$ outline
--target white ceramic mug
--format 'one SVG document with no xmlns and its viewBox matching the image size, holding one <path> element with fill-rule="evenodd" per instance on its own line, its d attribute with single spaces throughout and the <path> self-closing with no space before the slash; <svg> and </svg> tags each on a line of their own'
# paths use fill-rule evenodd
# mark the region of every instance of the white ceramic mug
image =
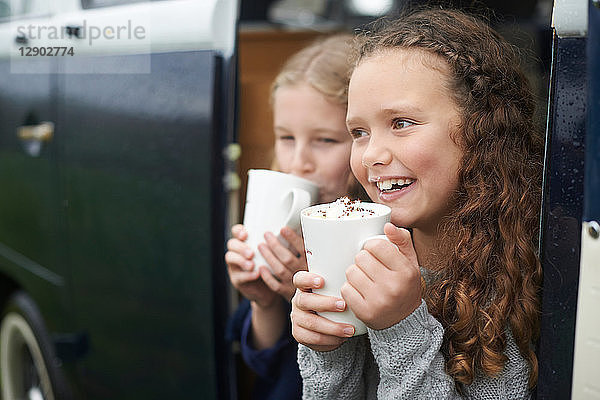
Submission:
<svg viewBox="0 0 600 400">
<path fill-rule="evenodd" d="M 367 240 L 377 238 L 387 239 L 383 232 L 385 223 L 390 221 L 391 209 L 385 205 L 374 203 L 361 203 L 361 206 L 374 211 L 373 215 L 357 218 L 339 218 L 327 219 L 317 212 L 321 208 L 328 207 L 327 203 L 310 207 L 301 212 L 301 222 L 309 271 L 318 275 L 324 279 L 324 286 L 320 289 L 313 289 L 314 293 L 337 297 L 341 297 L 340 289 L 346 281 L 345 270 L 354 263 L 354 259 Z M 351 324 L 355 327 L 355 336 L 366 333 L 366 326 L 348 309 L 342 312 L 323 312 L 319 314 L 333 321 Z"/>
<path fill-rule="evenodd" d="M 247 243 L 251 247 L 255 254 L 254 258 L 255 268 L 264 265 L 271 268 L 259 252 L 257 245 L 265 241 L 264 236 L 265 232 L 271 232 L 278 237 L 283 244 L 287 245 L 284 239 L 279 237 L 279 232 L 285 225 L 298 232 L 300 228 L 300 210 L 316 203 L 318 199 L 318 186 L 310 181 L 296 176 L 270 170 L 251 169 L 248 173 L 248 179 L 244 219 L 243 223 L 248 233 Z"/>
</svg>

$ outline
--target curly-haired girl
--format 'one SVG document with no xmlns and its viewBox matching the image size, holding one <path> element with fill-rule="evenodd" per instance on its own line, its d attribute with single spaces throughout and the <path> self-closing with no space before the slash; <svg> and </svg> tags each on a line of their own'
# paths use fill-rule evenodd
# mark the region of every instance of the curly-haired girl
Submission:
<svg viewBox="0 0 600 400">
<path fill-rule="evenodd" d="M 430 10 L 414 12 L 362 37 L 349 86 L 347 124 L 353 140 L 351 159 L 352 170 L 371 198 L 392 208 L 392 223 L 384 227 L 390 241 L 370 240 L 346 271 L 347 281 L 339 298 L 316 295 L 310 290 L 323 286 L 323 278 L 304 271 L 293 276 L 297 291 L 292 302 L 293 335 L 301 345 L 298 352 L 304 398 L 352 399 L 357 398 L 403 399 L 460 397 L 484 399 L 527 398 L 537 379 L 537 359 L 531 346 L 538 332 L 540 268 L 537 250 L 543 140 L 534 123 L 534 100 L 527 81 L 520 69 L 517 52 L 484 22 L 458 11 Z M 314 312 L 340 311 L 348 307 L 368 326 L 368 335 L 353 337 L 353 326 L 332 322 Z"/>
</svg>

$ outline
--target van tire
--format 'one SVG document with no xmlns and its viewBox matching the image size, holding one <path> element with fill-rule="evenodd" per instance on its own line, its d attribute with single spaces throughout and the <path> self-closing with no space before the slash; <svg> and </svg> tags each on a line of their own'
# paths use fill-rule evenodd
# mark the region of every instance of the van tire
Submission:
<svg viewBox="0 0 600 400">
<path fill-rule="evenodd" d="M 58 359 L 54 358 L 54 351 L 48 334 L 39 311 L 33 300 L 24 291 L 18 291 L 10 296 L 2 313 L 0 325 L 0 385 L 3 399 L 27 399 L 60 400 L 64 398 L 61 388 L 64 387 Z"/>
</svg>

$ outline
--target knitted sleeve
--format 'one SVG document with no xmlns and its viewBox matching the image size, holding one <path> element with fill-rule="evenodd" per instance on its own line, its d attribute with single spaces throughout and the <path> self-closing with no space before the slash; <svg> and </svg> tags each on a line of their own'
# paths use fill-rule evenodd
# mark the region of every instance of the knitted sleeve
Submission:
<svg viewBox="0 0 600 400">
<path fill-rule="evenodd" d="M 342 399 L 347 400 L 355 400 L 374 399 L 376 383 L 371 383 L 377 375 L 376 368 L 370 353 L 366 334 L 348 340 L 335 350 L 328 352 L 317 352 L 303 345 L 299 345 L 298 352 L 298 362 L 303 382 L 303 400 L 325 399 L 336 400 Z M 370 382 L 372 390 L 367 387 Z"/>
<path fill-rule="evenodd" d="M 423 300 L 421 305 L 409 316 L 392 327 L 377 331 L 369 329 L 369 337 L 373 354 L 379 370 L 379 385 L 377 391 L 377 398 L 382 400 L 393 399 L 463 399 L 456 391 L 453 379 L 445 373 L 444 366 L 445 361 L 440 351 L 444 330 L 440 323 L 428 312 L 426 304 Z M 502 373 L 497 377 L 478 376 L 473 383 L 465 388 L 466 399 L 529 399 L 528 382 L 528 365 L 521 356 L 509 330 L 508 332 L 506 353 L 508 361 Z"/>
</svg>

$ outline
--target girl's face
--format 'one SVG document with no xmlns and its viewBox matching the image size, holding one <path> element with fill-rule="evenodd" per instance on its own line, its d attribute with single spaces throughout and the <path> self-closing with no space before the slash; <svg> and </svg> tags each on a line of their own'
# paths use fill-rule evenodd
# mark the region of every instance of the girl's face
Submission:
<svg viewBox="0 0 600 400">
<path fill-rule="evenodd" d="M 279 87 L 274 94 L 273 103 L 275 142 L 275 155 L 281 171 L 305 178 L 319 184 L 320 202 L 331 202 L 346 193 L 350 172 L 349 162 L 352 140 L 347 132 L 345 122 L 346 110 L 344 106 L 334 103 L 307 84 Z"/>
<path fill-rule="evenodd" d="M 457 173 L 462 152 L 450 137 L 450 132 L 456 132 L 460 122 L 459 111 L 445 87 L 447 66 L 442 60 L 422 50 L 394 50 L 378 53 L 360 62 L 353 73 L 350 81 L 347 126 L 353 138 L 351 161 L 352 170 L 373 201 L 385 204 L 392 208 L 392 222 L 397 225 L 434 233 L 441 218 L 449 213 L 451 208 L 450 199 L 457 186 Z"/>
</svg>

